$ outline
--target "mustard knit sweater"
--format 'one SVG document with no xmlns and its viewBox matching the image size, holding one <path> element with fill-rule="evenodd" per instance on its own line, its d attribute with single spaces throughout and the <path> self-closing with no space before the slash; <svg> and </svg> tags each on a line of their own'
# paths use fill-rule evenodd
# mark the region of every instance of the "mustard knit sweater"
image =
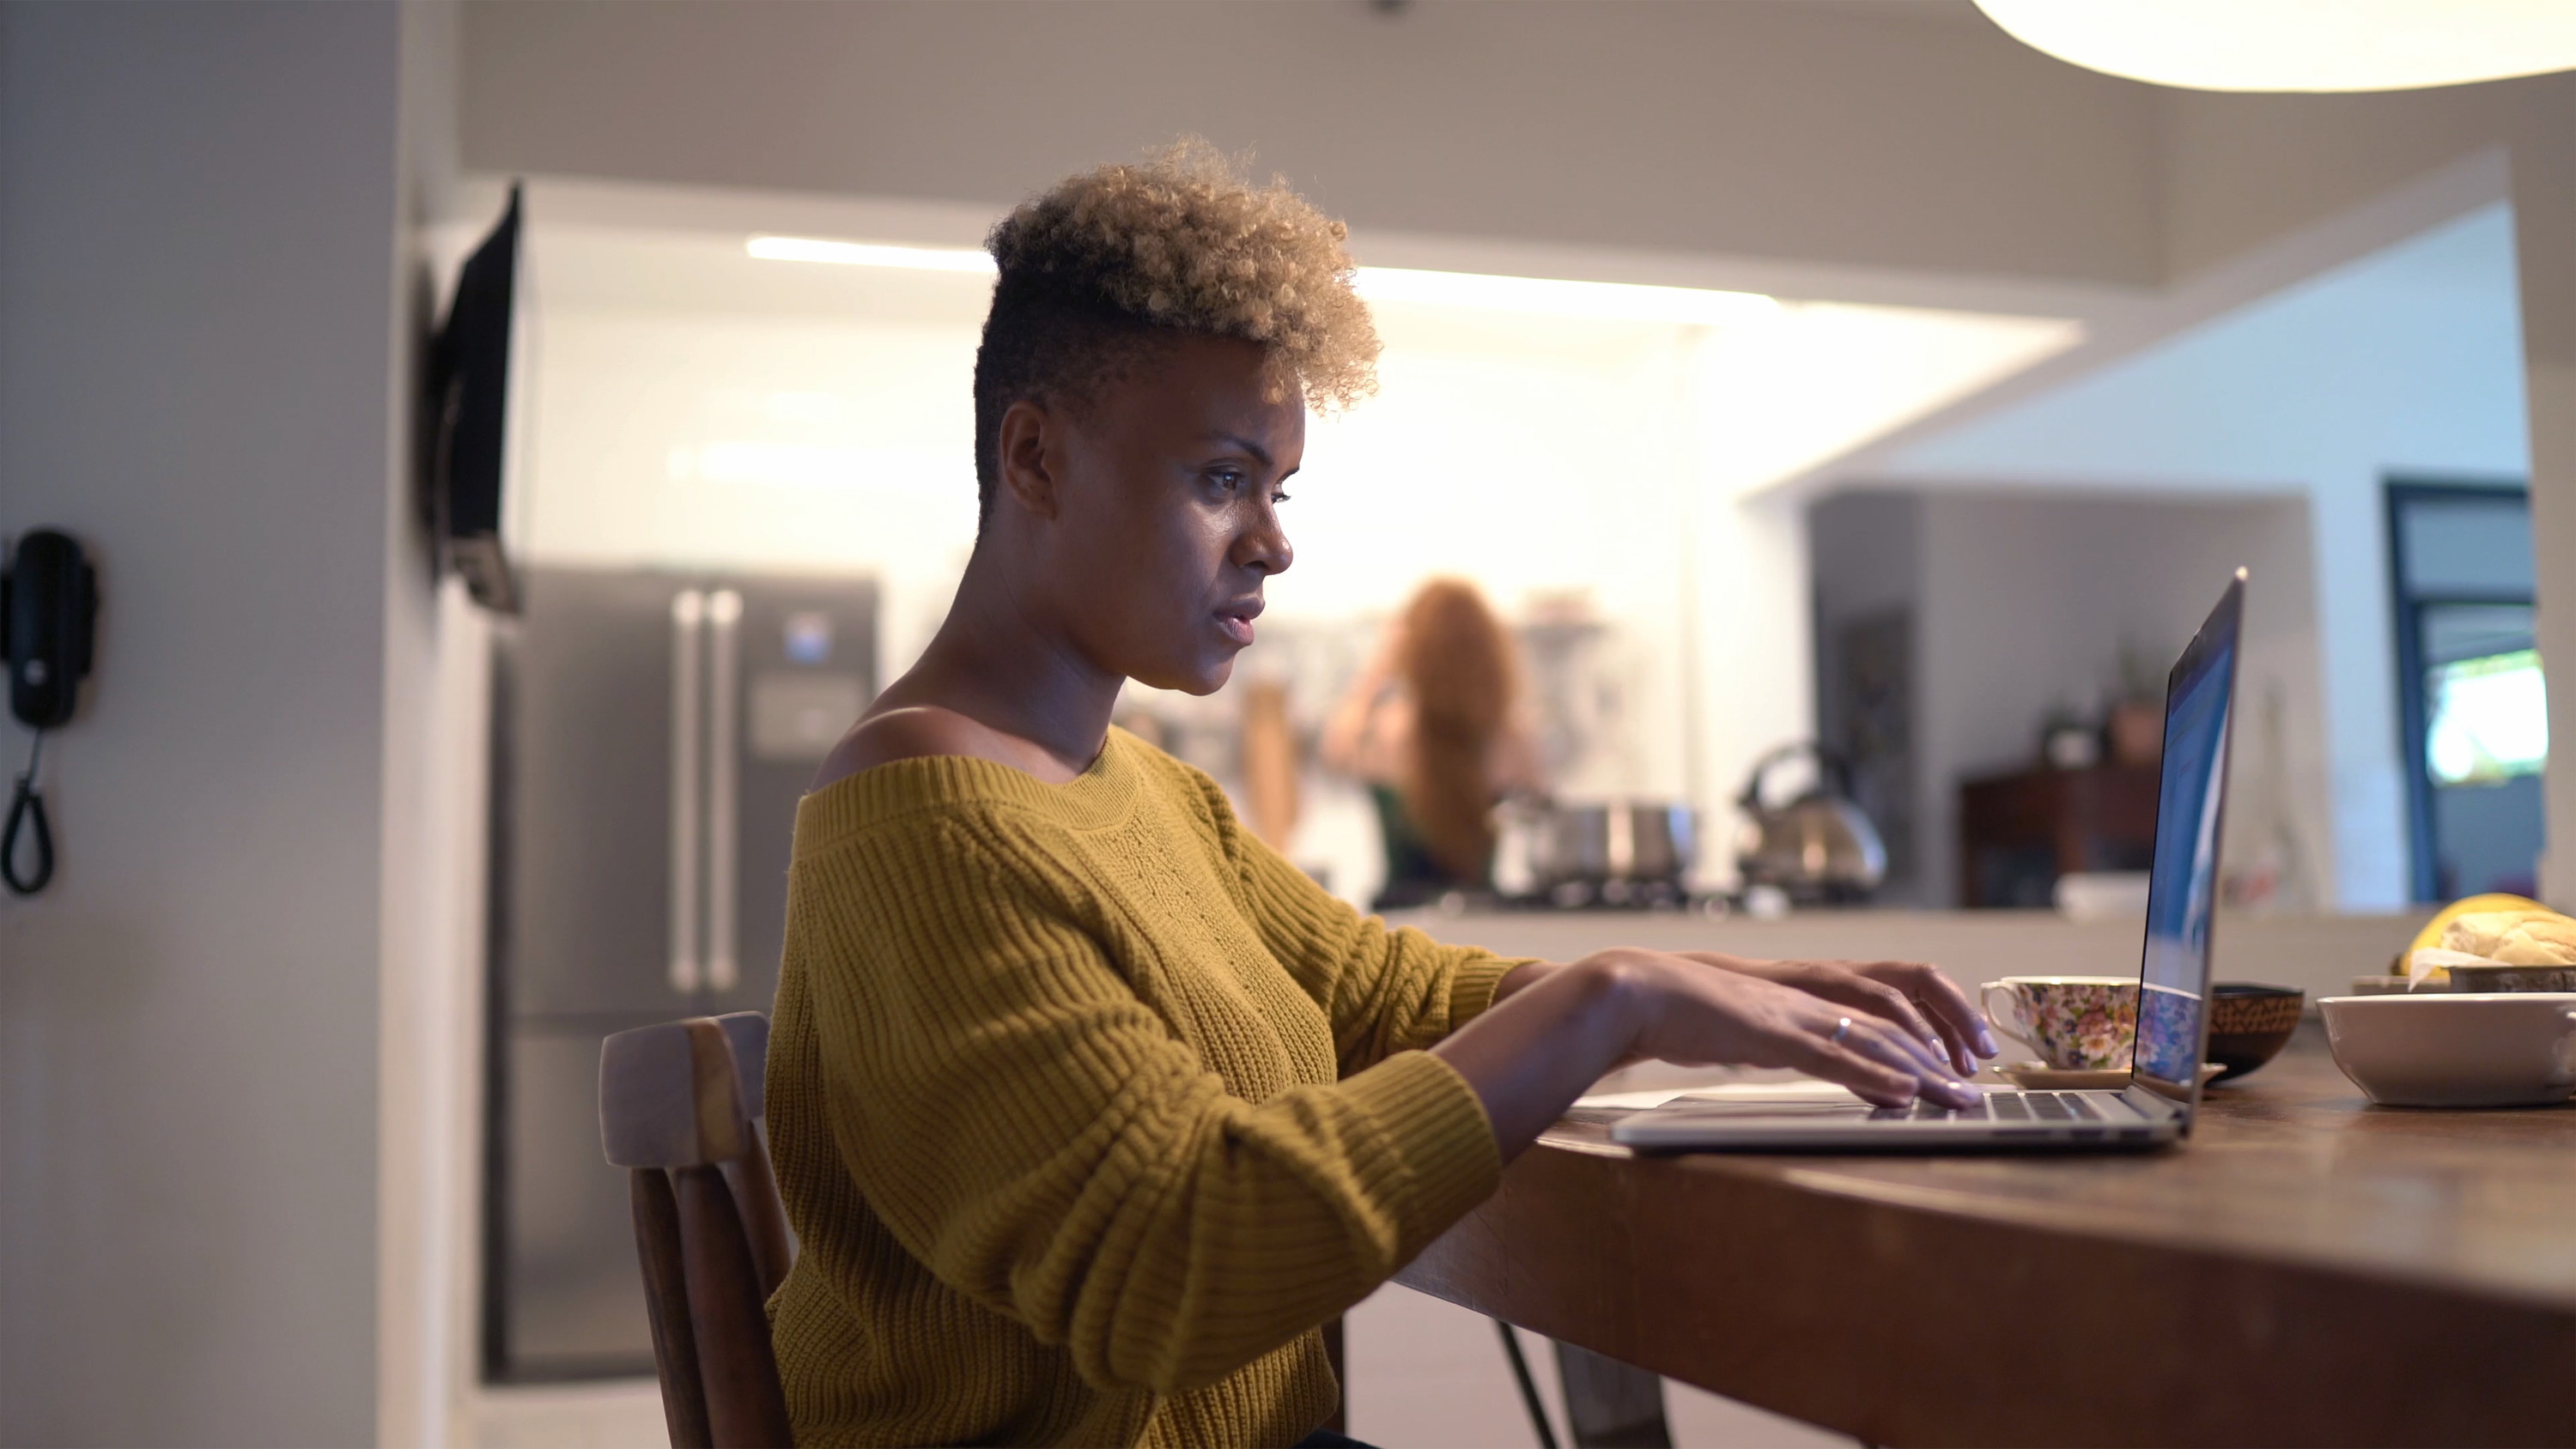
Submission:
<svg viewBox="0 0 2576 1449">
<path fill-rule="evenodd" d="M 802 1254 L 769 1307 L 790 1412 L 800 1444 L 1287 1444 L 1327 1418 L 1336 1392 L 1316 1326 L 1366 1295 L 1497 1186 L 1500 1159 L 1478 1099 L 1454 1070 L 1422 1049 L 1486 1006 L 1509 961 L 1361 918 L 1240 827 L 1211 779 L 1116 730 L 1093 767 L 1060 787 L 992 762 L 945 756 L 888 763 L 812 793 L 799 806 L 767 1095 L 774 1160 Z"/>
</svg>

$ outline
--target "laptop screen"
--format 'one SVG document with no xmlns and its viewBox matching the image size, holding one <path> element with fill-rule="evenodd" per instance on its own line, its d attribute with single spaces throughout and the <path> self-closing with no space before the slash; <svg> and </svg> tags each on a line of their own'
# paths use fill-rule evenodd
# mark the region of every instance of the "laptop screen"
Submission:
<svg viewBox="0 0 2576 1449">
<path fill-rule="evenodd" d="M 2218 884 L 2219 847 L 2244 575 L 2240 572 L 2170 675 L 2132 1082 L 2188 1104 L 2196 1100 L 2197 1069 L 2205 1043 L 2212 921 Z"/>
</svg>

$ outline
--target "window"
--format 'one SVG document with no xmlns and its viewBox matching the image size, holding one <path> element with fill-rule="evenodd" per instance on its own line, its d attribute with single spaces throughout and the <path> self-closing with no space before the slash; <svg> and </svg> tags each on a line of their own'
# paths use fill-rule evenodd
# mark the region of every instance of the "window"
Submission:
<svg viewBox="0 0 2576 1449">
<path fill-rule="evenodd" d="M 2541 777 L 2548 753 L 2544 685 L 2533 635 L 2533 568 L 2527 494 L 2523 487 L 2391 481 L 2387 493 L 2401 732 L 2407 779 L 2414 897 L 2428 902 L 2497 889 L 2530 895 L 2543 836 Z"/>
</svg>

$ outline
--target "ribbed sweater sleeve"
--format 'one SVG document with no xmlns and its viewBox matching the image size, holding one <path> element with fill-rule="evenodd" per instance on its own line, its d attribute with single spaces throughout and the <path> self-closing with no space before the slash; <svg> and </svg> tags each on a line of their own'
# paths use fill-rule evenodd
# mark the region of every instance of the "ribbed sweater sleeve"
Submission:
<svg viewBox="0 0 2576 1449">
<path fill-rule="evenodd" d="M 1296 1086 L 1258 1104 L 1234 1096 L 1103 952 L 1097 886 L 1065 868 L 1075 852 L 1059 826 L 997 805 L 880 821 L 798 861 L 795 884 L 830 1133 L 865 1198 L 903 1247 L 952 1288 L 1067 1351 L 1085 1381 L 1166 1394 L 1213 1382 L 1363 1297 L 1497 1185 L 1500 1162 L 1479 1102 L 1457 1073 L 1427 1053 L 1399 1051 L 1335 1084 Z M 1348 929 L 1324 951 L 1369 964 L 1350 1004 L 1423 995 L 1438 969 L 1412 948 L 1363 947 Z M 1387 1041 L 1408 1041 L 1451 1017 L 1452 968 L 1436 1008 L 1406 1007 Z M 1407 989 L 1376 986 L 1397 957 Z"/>
<path fill-rule="evenodd" d="M 1241 879 L 1245 908 L 1273 954 L 1330 1016 L 1342 1072 L 1355 1073 L 1402 1051 L 1429 1047 L 1488 1008 L 1501 977 L 1530 958 L 1505 958 L 1478 947 L 1444 944 L 1411 927 L 1390 930 L 1380 916 L 1362 916 L 1238 822 L 1213 781 L 1206 783 L 1219 836 Z"/>
</svg>

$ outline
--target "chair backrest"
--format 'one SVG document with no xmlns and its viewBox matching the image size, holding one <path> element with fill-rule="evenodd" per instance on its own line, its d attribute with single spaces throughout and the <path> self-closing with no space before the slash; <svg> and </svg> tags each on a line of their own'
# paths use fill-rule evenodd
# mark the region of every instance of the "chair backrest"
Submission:
<svg viewBox="0 0 2576 1449">
<path fill-rule="evenodd" d="M 630 1169 L 635 1227 L 668 1430 L 673 1449 L 746 1449 L 792 1443 L 764 1306 L 788 1271 L 794 1252 L 761 1129 L 768 1022 L 760 1013 L 749 1012 L 672 1022 L 611 1035 L 603 1041 L 600 1078 L 602 1140 L 608 1162 Z"/>
</svg>

